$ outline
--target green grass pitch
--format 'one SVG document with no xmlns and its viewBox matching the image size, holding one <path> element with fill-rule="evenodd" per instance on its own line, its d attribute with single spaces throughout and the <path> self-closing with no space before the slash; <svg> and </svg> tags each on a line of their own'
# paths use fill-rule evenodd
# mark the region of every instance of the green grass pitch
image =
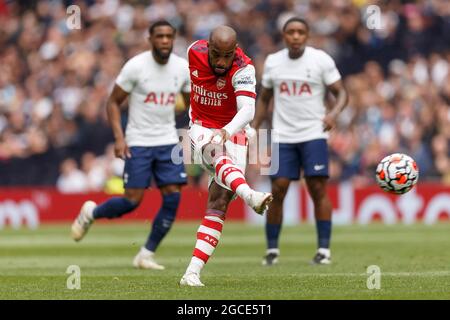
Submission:
<svg viewBox="0 0 450 320">
<path fill-rule="evenodd" d="M 149 225 L 144 224 L 96 223 L 82 242 L 74 243 L 69 237 L 69 225 L 45 225 L 34 231 L 5 229 L 0 231 L 0 299 L 163 299 L 167 300 L 204 299 L 271 299 L 450 299 L 450 223 L 431 226 L 388 226 L 380 225 L 335 227 L 333 232 L 332 251 L 333 264 L 328 266 L 313 266 L 309 263 L 315 251 L 315 228 L 311 225 L 283 227 L 281 239 L 281 256 L 279 265 L 267 268 L 260 265 L 265 249 L 264 227 L 226 222 L 219 246 L 201 274 L 206 287 L 200 288 L 179 287 L 178 283 L 189 261 L 195 241 L 195 235 L 198 224 L 189 224 L 177 222 L 157 252 L 158 261 L 166 266 L 166 271 L 135 270 L 131 265 L 132 259 L 147 236 Z M 68 265 L 79 265 L 81 272 L 81 289 L 71 290 L 65 286 L 69 276 L 66 272 Z M 381 289 L 367 289 L 368 265 L 378 265 L 381 270 Z"/>
</svg>

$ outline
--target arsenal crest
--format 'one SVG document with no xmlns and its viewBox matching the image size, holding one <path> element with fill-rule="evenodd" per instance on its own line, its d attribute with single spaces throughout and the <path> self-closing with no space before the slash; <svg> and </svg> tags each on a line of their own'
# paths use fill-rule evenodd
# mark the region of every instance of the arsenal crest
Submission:
<svg viewBox="0 0 450 320">
<path fill-rule="evenodd" d="M 223 78 L 219 78 L 216 83 L 218 89 L 220 90 L 224 88 L 226 84 L 226 80 Z"/>
</svg>

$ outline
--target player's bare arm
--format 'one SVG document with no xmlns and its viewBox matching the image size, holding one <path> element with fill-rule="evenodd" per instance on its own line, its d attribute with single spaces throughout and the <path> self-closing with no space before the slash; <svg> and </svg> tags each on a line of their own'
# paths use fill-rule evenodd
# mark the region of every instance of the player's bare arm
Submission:
<svg viewBox="0 0 450 320">
<path fill-rule="evenodd" d="M 254 120 L 252 121 L 251 125 L 255 130 L 259 129 L 262 123 L 266 118 L 267 116 L 267 112 L 269 105 L 270 102 L 273 96 L 273 90 L 272 88 L 268 88 L 262 87 L 262 88 L 256 103 L 256 108 Z"/>
<path fill-rule="evenodd" d="M 190 92 L 182 92 L 182 98 L 184 103 L 185 109 L 188 109 L 190 104 Z"/>
<path fill-rule="evenodd" d="M 178 106 L 178 102 L 177 100 L 177 105 L 175 111 L 175 113 L 177 116 L 182 114 L 188 110 L 190 105 L 190 92 L 181 92 L 181 97 L 183 105 L 179 107 Z"/>
<path fill-rule="evenodd" d="M 108 119 L 112 129 L 115 140 L 115 156 L 119 158 L 125 159 L 125 157 L 131 157 L 131 154 L 129 150 L 125 140 L 124 135 L 121 124 L 121 108 L 122 104 L 129 94 L 117 85 L 115 85 L 111 94 L 107 102 L 107 109 Z"/>
<path fill-rule="evenodd" d="M 342 79 L 332 84 L 327 87 L 336 99 L 336 101 L 330 112 L 324 117 L 323 121 L 324 127 L 324 131 L 328 131 L 335 127 L 337 118 L 341 111 L 345 108 L 347 104 L 349 99 L 348 97 L 348 93 L 343 84 Z"/>
</svg>

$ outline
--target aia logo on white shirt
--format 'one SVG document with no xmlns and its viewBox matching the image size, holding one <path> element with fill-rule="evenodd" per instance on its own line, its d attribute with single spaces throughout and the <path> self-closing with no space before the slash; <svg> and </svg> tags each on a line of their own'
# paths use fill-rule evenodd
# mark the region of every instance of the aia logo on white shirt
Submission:
<svg viewBox="0 0 450 320">
<path fill-rule="evenodd" d="M 147 104 L 162 105 L 160 106 L 174 105 L 176 101 L 176 94 L 172 92 L 173 93 L 167 92 L 149 92 L 146 97 L 145 101 L 143 102 Z"/>
<path fill-rule="evenodd" d="M 226 80 L 223 78 L 219 78 L 216 83 L 217 88 L 220 90 L 224 88 L 226 84 Z"/>
<path fill-rule="evenodd" d="M 288 82 L 282 81 L 279 87 L 279 90 L 280 94 L 285 94 L 289 96 L 300 96 L 306 94 L 312 95 L 312 93 L 310 85 L 306 82 L 295 82 L 297 81 Z"/>
</svg>

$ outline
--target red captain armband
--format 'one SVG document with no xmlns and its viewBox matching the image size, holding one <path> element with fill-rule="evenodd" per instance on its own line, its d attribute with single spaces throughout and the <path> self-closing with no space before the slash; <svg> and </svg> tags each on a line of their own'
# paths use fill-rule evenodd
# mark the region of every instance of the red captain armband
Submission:
<svg viewBox="0 0 450 320">
<path fill-rule="evenodd" d="M 239 90 L 241 91 L 236 91 L 235 94 L 237 96 L 241 95 L 250 97 L 256 99 L 256 93 L 254 93 L 250 91 Z"/>
</svg>

